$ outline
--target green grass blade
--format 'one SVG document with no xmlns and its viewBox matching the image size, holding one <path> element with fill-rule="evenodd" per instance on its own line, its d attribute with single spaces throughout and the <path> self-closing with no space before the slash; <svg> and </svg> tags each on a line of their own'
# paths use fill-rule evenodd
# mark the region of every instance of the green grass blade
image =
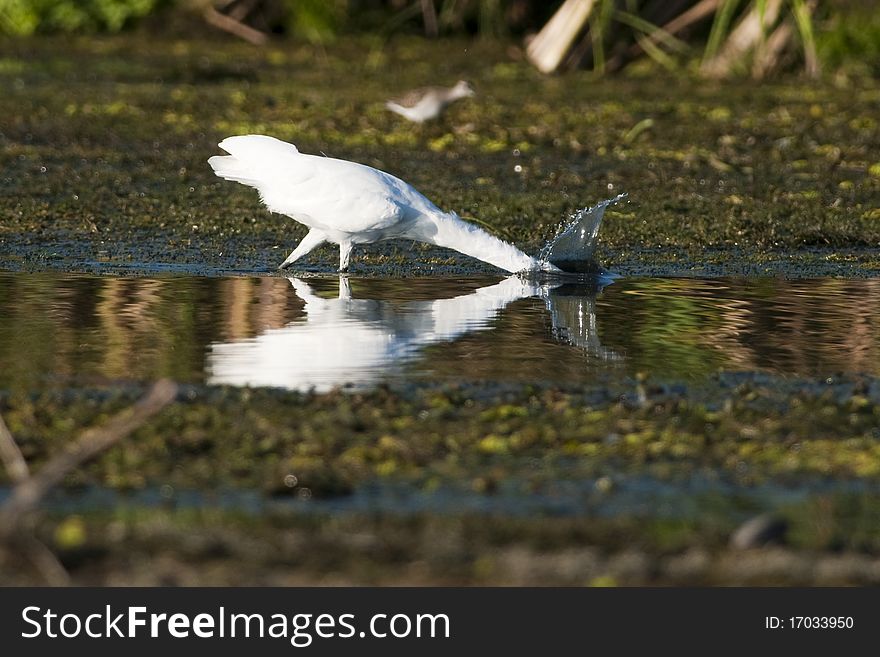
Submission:
<svg viewBox="0 0 880 657">
<path fill-rule="evenodd" d="M 636 41 L 645 53 L 660 65 L 671 72 L 676 72 L 679 68 L 675 60 L 660 48 L 648 37 L 637 34 Z"/>
<path fill-rule="evenodd" d="M 819 69 L 815 35 L 813 28 L 813 23 L 810 9 L 805 0 L 791 0 L 792 10 L 803 47 L 807 72 L 812 76 L 818 75 Z"/>
<path fill-rule="evenodd" d="M 655 43 L 662 43 L 672 50 L 686 55 L 690 50 L 690 46 L 682 40 L 677 38 L 662 28 L 650 22 L 631 12 L 616 11 L 613 16 L 617 21 L 629 26 L 636 30 L 643 32 L 647 36 L 649 40 Z"/>
<path fill-rule="evenodd" d="M 767 26 L 765 24 L 765 20 L 768 0 L 755 0 L 755 5 L 758 12 L 759 24 L 759 44 L 763 44 L 766 39 Z"/>
<path fill-rule="evenodd" d="M 717 12 L 711 29 L 710 34 L 703 57 L 704 64 L 714 58 L 720 48 L 721 44 L 727 33 L 734 14 L 741 0 L 725 0 Z"/>
<path fill-rule="evenodd" d="M 614 10 L 615 4 L 615 0 L 600 0 L 598 7 L 598 11 L 593 13 L 594 18 L 591 22 L 590 31 L 593 49 L 593 69 L 596 73 L 601 74 L 605 72 L 605 38 Z"/>
</svg>

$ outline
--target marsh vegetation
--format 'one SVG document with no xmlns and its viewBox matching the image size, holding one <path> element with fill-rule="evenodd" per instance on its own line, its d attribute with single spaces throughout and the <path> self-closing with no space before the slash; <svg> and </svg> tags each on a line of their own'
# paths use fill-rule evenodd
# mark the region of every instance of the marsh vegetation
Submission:
<svg viewBox="0 0 880 657">
<path fill-rule="evenodd" d="M 694 68 L 706 53 L 697 37 L 672 70 L 647 56 L 598 77 L 594 65 L 547 77 L 530 64 L 515 24 L 505 38 L 479 38 L 440 23 L 442 39 L 425 40 L 418 11 L 382 39 L 339 25 L 336 41 L 274 36 L 259 47 L 219 32 L 149 32 L 149 21 L 118 36 L 83 36 L 81 31 L 0 42 L 0 317 L 0 411 L 31 469 L 37 472 L 76 436 L 131 406 L 159 376 L 181 384 L 174 402 L 122 442 L 62 479 L 28 526 L 78 583 L 194 583 L 877 584 L 880 381 L 877 274 L 880 269 L 880 91 L 871 59 L 851 55 L 875 23 L 830 14 L 820 2 L 813 17 L 821 78 L 801 78 L 802 60 L 760 84 L 700 78 Z M 273 134 L 308 151 L 361 161 L 406 178 L 434 200 L 535 254 L 569 213 L 625 191 L 629 198 L 606 213 L 598 257 L 623 278 L 605 288 L 512 299 L 449 340 L 406 346 L 391 368 L 358 387 L 311 391 L 212 383 L 210 358 L 223 344 L 258 345 L 262 336 L 303 336 L 311 318 L 305 304 L 339 301 L 340 285 L 332 252 L 317 250 L 295 273 L 306 288 L 295 288 L 274 269 L 304 233 L 287 219 L 264 212 L 253 192 L 216 180 L 205 162 L 224 136 L 250 132 Z M 355 252 L 347 320 L 407 341 L 426 304 L 475 294 L 500 282 L 496 270 L 455 253 L 401 242 Z M 455 104 L 435 123 L 415 127 L 385 109 L 384 100 L 403 89 L 470 79 L 478 96 Z M 742 550 L 728 543 L 740 523 L 765 512 L 785 522 L 770 544 Z M 21 550 L 3 552 L 0 576 L 6 584 L 43 581 Z"/>
</svg>

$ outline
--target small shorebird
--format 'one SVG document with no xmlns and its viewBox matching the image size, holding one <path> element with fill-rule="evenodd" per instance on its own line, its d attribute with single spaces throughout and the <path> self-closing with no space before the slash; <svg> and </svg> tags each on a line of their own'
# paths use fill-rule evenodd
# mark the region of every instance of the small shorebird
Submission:
<svg viewBox="0 0 880 657">
<path fill-rule="evenodd" d="M 389 100 L 386 104 L 387 108 L 413 122 L 420 123 L 438 118 L 449 105 L 459 99 L 475 96 L 475 92 L 468 82 L 461 80 L 451 87 L 430 87 L 411 91 L 402 97 L 394 100 Z"/>
</svg>

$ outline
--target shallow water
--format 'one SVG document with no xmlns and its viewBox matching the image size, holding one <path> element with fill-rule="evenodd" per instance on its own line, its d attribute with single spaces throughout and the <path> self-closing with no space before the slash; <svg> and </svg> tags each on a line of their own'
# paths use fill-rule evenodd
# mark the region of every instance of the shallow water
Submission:
<svg viewBox="0 0 880 657">
<path fill-rule="evenodd" d="M 99 384 L 168 376 L 187 382 L 326 390 L 339 385 L 365 389 L 384 383 L 490 380 L 562 384 L 608 384 L 645 374 L 666 380 L 698 381 L 719 370 L 768 372 L 785 375 L 827 376 L 838 373 L 880 373 L 880 280 L 804 279 L 619 279 L 607 286 L 527 282 L 517 278 L 393 280 L 345 278 L 126 278 L 0 273 L 0 387 L 10 389 Z"/>
</svg>

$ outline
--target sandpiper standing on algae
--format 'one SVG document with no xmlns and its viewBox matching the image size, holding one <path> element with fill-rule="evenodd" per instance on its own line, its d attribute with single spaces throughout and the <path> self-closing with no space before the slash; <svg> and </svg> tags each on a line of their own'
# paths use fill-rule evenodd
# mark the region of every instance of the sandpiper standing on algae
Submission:
<svg viewBox="0 0 880 657">
<path fill-rule="evenodd" d="M 475 95 L 475 91 L 468 82 L 461 80 L 451 87 L 429 87 L 411 91 L 402 97 L 386 102 L 386 108 L 416 123 L 421 123 L 438 118 L 449 105 L 457 100 Z"/>
</svg>

